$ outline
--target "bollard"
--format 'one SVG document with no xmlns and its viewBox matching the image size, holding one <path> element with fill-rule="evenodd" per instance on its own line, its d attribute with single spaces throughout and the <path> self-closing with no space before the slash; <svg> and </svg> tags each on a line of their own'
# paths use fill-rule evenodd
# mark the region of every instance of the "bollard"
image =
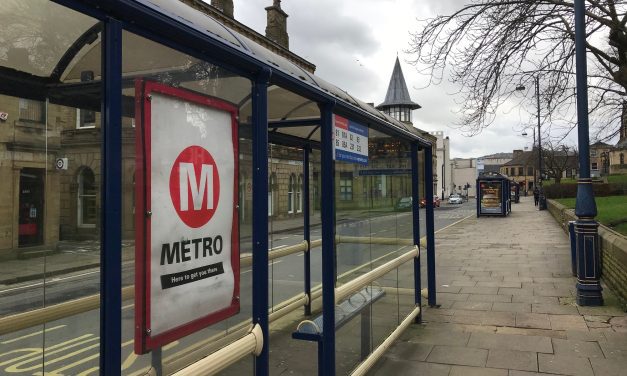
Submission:
<svg viewBox="0 0 627 376">
<path fill-rule="evenodd" d="M 547 208 L 546 196 L 541 192 L 539 197 L 538 208 L 540 210 L 546 210 Z"/>
<path fill-rule="evenodd" d="M 576 256 L 576 241 L 575 228 L 574 228 L 576 221 L 568 221 L 568 227 L 570 240 L 571 254 L 571 267 L 572 275 L 575 276 L 577 275 Z"/>
</svg>

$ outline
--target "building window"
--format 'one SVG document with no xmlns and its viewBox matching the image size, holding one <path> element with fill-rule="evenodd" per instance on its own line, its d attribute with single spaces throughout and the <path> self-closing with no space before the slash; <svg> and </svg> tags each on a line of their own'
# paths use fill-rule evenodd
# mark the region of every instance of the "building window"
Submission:
<svg viewBox="0 0 627 376">
<path fill-rule="evenodd" d="M 19 100 L 19 120 L 24 121 L 41 123 L 45 123 L 45 102 L 21 98 Z"/>
<path fill-rule="evenodd" d="M 598 163 L 596 162 L 592 162 L 591 165 L 591 169 L 594 170 L 598 170 Z"/>
<path fill-rule="evenodd" d="M 532 176 L 533 174 L 533 167 L 528 167 L 527 170 L 527 176 Z"/>
<path fill-rule="evenodd" d="M 296 212 L 298 213 L 302 212 L 303 201 L 302 200 L 303 177 L 303 174 L 299 174 L 297 183 L 296 188 Z"/>
<path fill-rule="evenodd" d="M 519 167 L 518 170 L 518 174 L 519 176 L 523 176 L 524 174 L 524 169 L 523 167 Z"/>
<path fill-rule="evenodd" d="M 268 216 L 272 216 L 273 215 L 275 211 L 276 199 L 276 174 L 272 173 L 270 176 L 268 190 Z"/>
<path fill-rule="evenodd" d="M 293 213 L 294 211 L 294 196 L 296 183 L 296 179 L 294 173 L 289 176 L 288 188 L 287 201 L 288 208 L 287 209 L 288 213 Z"/>
<path fill-rule="evenodd" d="M 353 191 L 352 193 L 353 183 L 353 172 L 340 172 L 340 185 L 339 183 L 340 190 L 340 201 L 352 201 L 353 197 Z"/>
<path fill-rule="evenodd" d="M 78 176 L 78 190 L 77 211 L 78 227 L 95 227 L 96 221 L 96 189 L 95 178 L 92 170 L 85 166 L 80 172 Z"/>
<path fill-rule="evenodd" d="M 624 153 L 621 153 L 619 157 L 620 161 L 620 165 L 624 165 L 625 163 Z"/>
<path fill-rule="evenodd" d="M 595 157 L 597 156 L 597 152 L 596 149 L 592 149 L 591 151 L 590 149 L 590 155 L 591 157 Z"/>
<path fill-rule="evenodd" d="M 82 109 L 77 109 L 77 113 L 76 128 L 79 129 L 91 128 L 95 128 L 95 112 L 93 111 Z"/>
</svg>

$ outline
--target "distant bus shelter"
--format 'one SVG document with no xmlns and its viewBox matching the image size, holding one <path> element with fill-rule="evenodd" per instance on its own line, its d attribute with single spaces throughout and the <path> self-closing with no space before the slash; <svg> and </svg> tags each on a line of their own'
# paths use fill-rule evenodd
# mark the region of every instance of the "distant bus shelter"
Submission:
<svg viewBox="0 0 627 376">
<path fill-rule="evenodd" d="M 12 23 L 2 25 L 0 106 L 2 126 L 12 127 L 5 145 L 8 162 L 0 167 L 3 201 L 9 203 L 1 225 L 16 232 L 0 242 L 3 257 L 29 249 L 68 249 L 78 255 L 88 243 L 101 252 L 94 287 L 55 297 L 46 288 L 49 257 L 42 267 L 44 304 L 36 309 L 13 307 L 0 320 L 0 335 L 27 336 L 38 347 L 49 349 L 51 336 L 23 332 L 58 319 L 79 318 L 65 325 L 95 352 L 78 361 L 59 363 L 39 355 L 40 369 L 67 374 L 210 374 L 235 367 L 233 374 L 270 375 L 271 349 L 270 323 L 302 310 L 291 341 L 316 341 L 318 374 L 364 374 L 382 353 L 375 350 L 397 337 L 410 323 L 421 321 L 420 275 L 419 180 L 424 173 L 424 197 L 433 197 L 432 146 L 410 126 L 389 117 L 217 21 L 175 0 L 35 1 L 5 3 L 0 13 Z M 433 203 L 429 199 L 425 214 L 429 304 L 436 305 Z M 500 179 L 478 180 L 479 202 L 489 198 L 488 186 L 504 200 L 510 191 Z M 353 320 L 361 321 L 358 353 L 352 354 Z M 397 211 L 398 202 L 412 202 L 410 212 Z M 67 288 L 88 287 L 89 280 Z M 336 362 L 338 352 L 351 356 Z"/>
<path fill-rule="evenodd" d="M 477 217 L 484 216 L 507 216 L 511 211 L 511 182 L 508 177 L 499 173 L 481 174 L 476 181 L 476 185 L 478 190 L 477 199 Z"/>
</svg>

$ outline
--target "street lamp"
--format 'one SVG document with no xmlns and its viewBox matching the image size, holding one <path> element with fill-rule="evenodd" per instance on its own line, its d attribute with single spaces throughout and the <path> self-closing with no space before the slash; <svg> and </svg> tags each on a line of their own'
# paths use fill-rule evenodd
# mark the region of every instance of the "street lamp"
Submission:
<svg viewBox="0 0 627 376">
<path fill-rule="evenodd" d="M 534 186 L 538 187 L 540 196 L 538 206 L 539 210 L 546 210 L 546 199 L 543 192 L 542 185 L 542 159 L 541 136 L 541 128 L 540 109 L 539 76 L 534 74 L 535 91 L 537 108 L 537 116 L 538 138 L 538 174 L 537 185 L 534 180 Z M 516 91 L 520 91 L 525 90 L 525 86 L 520 85 L 516 87 Z M 534 131 L 534 145 L 535 143 L 535 129 Z M 534 178 L 535 180 L 535 173 Z"/>
</svg>

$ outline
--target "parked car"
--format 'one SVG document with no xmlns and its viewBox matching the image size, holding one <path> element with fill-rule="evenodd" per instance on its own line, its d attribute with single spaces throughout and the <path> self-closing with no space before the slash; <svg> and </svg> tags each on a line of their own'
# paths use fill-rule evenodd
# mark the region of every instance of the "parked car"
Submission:
<svg viewBox="0 0 627 376">
<path fill-rule="evenodd" d="M 461 204 L 463 203 L 463 199 L 461 195 L 457 194 L 451 194 L 453 195 L 449 196 L 448 201 L 449 204 Z"/>
<path fill-rule="evenodd" d="M 412 197 L 403 197 L 398 200 L 398 201 L 396 205 L 396 210 L 402 211 L 407 210 L 411 210 L 412 206 L 412 201 L 413 203 Z"/>
<path fill-rule="evenodd" d="M 436 195 L 434 195 L 433 198 L 433 206 L 436 207 L 440 207 L 440 202 L 441 204 L 440 198 Z M 419 203 L 420 208 L 424 208 L 426 205 L 426 199 L 424 198 L 422 198 Z"/>
</svg>

